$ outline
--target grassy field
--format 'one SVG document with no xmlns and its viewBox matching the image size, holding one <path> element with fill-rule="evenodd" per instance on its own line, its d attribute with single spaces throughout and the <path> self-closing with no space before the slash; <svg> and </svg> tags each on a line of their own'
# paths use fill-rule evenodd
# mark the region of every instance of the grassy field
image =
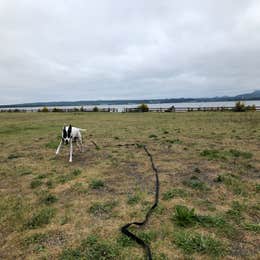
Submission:
<svg viewBox="0 0 260 260">
<path fill-rule="evenodd" d="M 241 113 L 223 112 L 193 112 L 189 113 L 143 113 L 124 114 L 116 113 L 0 113 L 0 259 L 144 259 L 142 248 L 120 234 L 120 226 L 134 220 L 141 221 L 153 201 L 154 187 L 154 177 L 150 163 L 143 149 L 134 146 L 128 147 L 112 147 L 117 144 L 131 143 L 146 144 L 159 171 L 161 188 L 159 205 L 145 228 L 133 230 L 142 238 L 150 244 L 155 259 L 210 259 L 214 258 L 239 259 L 259 259 L 260 225 L 260 205 L 259 201 L 260 185 L 259 175 L 260 163 L 260 112 Z M 81 153 L 75 148 L 73 162 L 69 164 L 68 147 L 63 147 L 59 156 L 55 157 L 55 150 L 59 144 L 61 128 L 65 122 L 88 130 L 83 134 L 84 138 L 85 153 Z M 99 145 L 98 149 L 92 144 L 91 139 Z"/>
</svg>

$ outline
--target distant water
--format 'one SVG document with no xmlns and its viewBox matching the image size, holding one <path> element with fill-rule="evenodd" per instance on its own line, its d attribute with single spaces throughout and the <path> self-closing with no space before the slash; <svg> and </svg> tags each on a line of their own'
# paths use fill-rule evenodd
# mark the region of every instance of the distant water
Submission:
<svg viewBox="0 0 260 260">
<path fill-rule="evenodd" d="M 167 108 L 173 106 L 177 108 L 186 107 L 192 108 L 205 107 L 232 107 L 235 105 L 235 101 L 221 101 L 219 102 L 198 102 L 178 103 L 164 103 L 156 104 L 150 103 L 149 102 L 148 107 L 153 108 Z M 134 108 L 138 106 L 140 104 L 126 104 L 122 105 L 97 105 L 98 108 L 117 108 L 119 112 L 123 111 L 124 108 Z M 247 105 L 253 105 L 260 106 L 260 100 L 253 101 L 251 100 L 249 101 L 242 101 Z M 17 109 L 32 110 L 36 110 L 41 108 L 43 107 L 22 107 Z M 60 107 L 58 106 L 54 106 L 57 108 L 79 108 L 82 106 L 64 106 Z M 91 109 L 96 106 L 93 105 L 89 106 L 90 105 L 85 105 L 82 107 L 89 109 Z M 50 108 L 55 108 L 53 107 L 47 107 Z M 14 108 L 9 108 L 12 109 L 16 109 Z M 2 109 L 0 108 L 0 110 L 4 110 Z"/>
</svg>

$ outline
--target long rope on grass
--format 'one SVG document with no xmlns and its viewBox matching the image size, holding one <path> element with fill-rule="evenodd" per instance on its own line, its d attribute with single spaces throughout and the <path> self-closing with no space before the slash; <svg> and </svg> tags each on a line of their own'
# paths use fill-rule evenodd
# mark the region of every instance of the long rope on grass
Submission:
<svg viewBox="0 0 260 260">
<path fill-rule="evenodd" d="M 154 202 L 150 209 L 148 211 L 145 216 L 145 219 L 141 222 L 131 222 L 126 224 L 122 227 L 121 228 L 121 232 L 136 242 L 144 248 L 146 255 L 146 256 L 148 260 L 152 260 L 152 255 L 151 250 L 149 244 L 145 243 L 145 241 L 141 239 L 131 232 L 129 229 L 132 225 L 141 226 L 145 225 L 147 223 L 152 212 L 157 206 L 159 201 L 159 185 L 160 187 L 158 171 L 154 163 L 153 157 L 152 155 L 147 148 L 146 145 L 142 145 L 134 143 L 135 144 L 131 143 L 132 144 L 120 144 L 114 145 L 115 147 L 132 146 L 142 147 L 149 158 L 151 163 L 151 165 L 155 175 L 155 193 Z M 99 147 L 94 141 L 90 141 L 95 145 L 96 149 L 99 149 Z M 105 147 L 111 147 L 111 145 L 107 145 L 109 146 L 102 146 Z"/>
<path fill-rule="evenodd" d="M 130 238 L 135 241 L 143 247 L 146 253 L 147 259 L 152 260 L 152 255 L 151 251 L 150 246 L 141 239 L 127 229 L 133 225 L 142 226 L 146 224 L 147 223 L 152 212 L 156 207 L 158 205 L 159 197 L 159 181 L 158 170 L 155 166 L 153 159 L 153 157 L 144 144 L 143 148 L 147 155 L 150 159 L 153 171 L 154 171 L 155 177 L 155 194 L 154 203 L 150 209 L 148 211 L 145 216 L 145 219 L 141 222 L 134 222 L 128 223 L 122 227 L 121 228 L 121 232 Z"/>
</svg>

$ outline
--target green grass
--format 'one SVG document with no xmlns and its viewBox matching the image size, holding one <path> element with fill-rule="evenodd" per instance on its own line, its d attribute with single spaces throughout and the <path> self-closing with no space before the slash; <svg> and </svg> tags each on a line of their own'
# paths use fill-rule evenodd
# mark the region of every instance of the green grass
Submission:
<svg viewBox="0 0 260 260">
<path fill-rule="evenodd" d="M 176 197 L 179 197 L 184 198 L 188 196 L 188 194 L 185 190 L 177 188 L 173 188 L 167 191 L 162 194 L 162 199 L 164 200 L 168 200 L 172 199 Z"/>
<path fill-rule="evenodd" d="M 253 156 L 253 154 L 249 152 L 240 151 L 235 149 L 231 149 L 227 151 L 223 151 L 214 149 L 206 149 L 201 152 L 200 155 L 205 157 L 209 160 L 222 159 L 224 160 L 230 158 L 239 158 L 240 157 L 246 159 L 251 159 Z"/>
<path fill-rule="evenodd" d="M 38 179 L 34 179 L 36 180 L 31 181 L 30 186 L 33 190 L 34 189 L 42 185 L 44 183 L 40 180 Z"/>
<path fill-rule="evenodd" d="M 239 195 L 246 196 L 247 194 L 246 188 L 242 181 L 241 182 L 240 178 L 234 175 L 230 174 L 221 174 L 223 175 L 218 175 L 216 179 L 214 180 L 215 182 L 224 183 L 228 189 L 232 191 L 235 195 Z"/>
<path fill-rule="evenodd" d="M 55 195 L 51 194 L 47 194 L 45 195 L 41 198 L 41 202 L 47 205 L 53 204 L 54 203 L 58 201 L 58 199 Z"/>
<path fill-rule="evenodd" d="M 136 194 L 134 195 L 128 195 L 128 198 L 127 203 L 130 205 L 134 205 L 140 202 L 141 200 L 141 199 L 140 195 Z"/>
<path fill-rule="evenodd" d="M 103 251 L 112 259 L 145 259 L 141 246 L 123 236 L 121 241 L 120 227 L 126 223 L 143 219 L 154 198 L 154 176 L 150 161 L 143 148 L 144 144 L 153 156 L 154 162 L 159 171 L 160 185 L 159 205 L 153 212 L 149 221 L 143 229 L 133 228 L 133 232 L 139 235 L 151 244 L 153 259 L 201 259 L 213 259 L 221 256 L 219 252 L 221 247 L 216 241 L 222 241 L 226 258 L 236 259 L 237 255 L 254 259 L 258 258 L 256 238 L 260 233 L 257 220 L 260 210 L 258 201 L 259 189 L 258 175 L 260 152 L 260 113 L 205 112 L 173 113 L 74 113 L 0 113 L 0 158 L 0 228 L 1 232 L 0 254 L 3 259 L 62 259 L 90 259 L 103 257 Z M 59 142 L 63 123 L 87 129 L 83 133 L 84 153 L 74 146 L 72 163 L 68 162 L 69 146 L 63 146 L 58 156 L 54 154 Z M 90 234 L 94 234 L 98 241 L 83 243 Z M 117 146 L 126 143 L 137 144 L 134 146 Z M 184 207 L 176 213 L 177 204 Z M 91 247 L 97 249 L 97 255 L 91 251 Z M 102 149 L 97 150 L 92 140 Z M 172 238 L 177 233 L 181 235 L 176 239 Z M 190 253 L 185 253 L 191 246 Z"/>
<path fill-rule="evenodd" d="M 185 206 L 181 205 L 176 205 L 175 208 L 175 213 L 172 218 L 173 220 L 177 225 L 185 227 L 191 225 L 195 224 L 196 220 L 197 222 L 197 217 L 195 214 L 195 209 L 190 209 Z"/>
<path fill-rule="evenodd" d="M 191 254 L 196 253 L 203 254 L 207 254 L 211 256 L 217 257 L 225 255 L 226 251 L 225 247 L 220 240 L 218 240 L 210 236 L 206 235 L 202 235 L 198 233 L 194 232 L 190 232 L 180 231 L 174 234 L 173 243 L 182 250 L 186 254 Z"/>
<path fill-rule="evenodd" d="M 202 181 L 196 176 L 193 176 L 188 179 L 189 180 L 185 180 L 184 179 L 183 184 L 191 188 L 196 190 L 207 191 L 209 190 L 209 187 Z"/>
<path fill-rule="evenodd" d="M 24 240 L 24 244 L 28 246 L 29 245 L 34 244 L 38 244 L 44 242 L 48 239 L 48 235 L 44 233 L 36 233 L 31 235 L 30 235 L 25 238 Z"/>
<path fill-rule="evenodd" d="M 110 243 L 100 238 L 95 235 L 89 235 L 86 239 L 82 241 L 79 247 L 75 248 L 70 248 L 64 249 L 62 253 L 59 258 L 61 260 L 86 259 L 101 260 L 107 260 L 118 259 L 119 251 L 117 247 L 114 243 Z"/>
<path fill-rule="evenodd" d="M 97 202 L 93 203 L 89 209 L 89 212 L 95 216 L 100 217 L 104 217 L 104 216 L 108 217 L 111 216 L 113 208 L 117 205 L 117 202 L 113 201 L 109 201 L 104 203 Z"/>
<path fill-rule="evenodd" d="M 104 187 L 105 185 L 103 181 L 98 179 L 95 179 L 91 180 L 91 181 L 89 185 L 90 188 L 93 189 L 100 189 Z"/>
<path fill-rule="evenodd" d="M 244 226 L 245 229 L 256 233 L 260 233 L 260 223 L 256 224 L 254 223 L 245 223 Z"/>
<path fill-rule="evenodd" d="M 33 229 L 44 226 L 44 225 L 49 224 L 52 218 L 54 217 L 55 211 L 53 208 L 51 208 L 47 207 L 49 208 L 44 208 L 41 210 L 33 214 L 33 215 L 29 221 L 25 224 L 26 227 L 30 229 Z"/>
</svg>

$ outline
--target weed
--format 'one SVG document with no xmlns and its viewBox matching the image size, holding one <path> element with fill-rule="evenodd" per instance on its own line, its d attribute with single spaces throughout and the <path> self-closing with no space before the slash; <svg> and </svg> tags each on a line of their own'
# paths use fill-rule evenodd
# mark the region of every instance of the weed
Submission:
<svg viewBox="0 0 260 260">
<path fill-rule="evenodd" d="M 22 155 L 17 153 L 12 153 L 14 154 L 10 154 L 8 157 L 9 160 L 16 159 L 22 157 Z"/>
<path fill-rule="evenodd" d="M 33 173 L 31 169 L 21 169 L 20 172 L 20 176 L 22 176 L 29 175 Z"/>
<path fill-rule="evenodd" d="M 53 187 L 53 182 L 50 180 L 49 179 L 46 183 L 46 185 L 49 189 Z"/>
<path fill-rule="evenodd" d="M 182 144 L 182 141 L 179 139 L 168 140 L 170 139 L 167 140 L 165 141 L 171 144 Z"/>
<path fill-rule="evenodd" d="M 61 260 L 70 260 L 79 259 L 83 259 L 83 257 L 82 253 L 79 248 L 74 249 L 72 248 L 67 248 L 63 250 L 62 253 L 59 258 Z"/>
<path fill-rule="evenodd" d="M 80 169 L 76 169 L 72 171 L 71 175 L 73 176 L 77 176 L 81 174 L 81 170 Z"/>
<path fill-rule="evenodd" d="M 172 218 L 173 221 L 179 226 L 185 227 L 197 225 L 209 228 L 210 227 L 217 228 L 218 232 L 226 234 L 228 236 L 230 236 L 233 231 L 233 234 L 235 230 L 220 216 L 214 216 L 200 215 L 196 214 L 194 209 L 190 209 L 185 206 L 179 205 L 178 204 L 175 208 L 175 212 Z"/>
<path fill-rule="evenodd" d="M 117 244 L 122 247 L 136 246 L 134 245 L 136 245 L 134 241 L 125 235 L 121 234 L 122 235 L 118 236 L 117 240 Z"/>
<path fill-rule="evenodd" d="M 30 186 L 33 190 L 34 189 L 42 185 L 43 183 L 43 182 L 37 179 L 36 179 L 32 181 L 31 180 Z"/>
<path fill-rule="evenodd" d="M 210 201 L 207 199 L 205 200 L 198 200 L 197 203 L 198 205 L 204 208 L 205 208 L 210 211 L 215 211 L 216 209 L 215 204 Z"/>
<path fill-rule="evenodd" d="M 245 206 L 241 204 L 237 201 L 233 201 L 231 206 L 231 210 L 230 208 L 226 213 L 227 216 L 233 220 L 238 223 L 240 223 L 241 219 L 243 218 L 242 214 L 243 210 L 244 212 Z"/>
<path fill-rule="evenodd" d="M 198 233 L 194 232 L 195 233 L 189 232 L 179 231 L 174 234 L 174 237 L 173 242 L 186 253 L 189 254 L 197 253 L 206 254 L 213 256 L 221 256 L 225 254 L 226 250 L 223 244 L 218 240 L 217 240 L 210 236 L 206 235 L 202 235 Z"/>
<path fill-rule="evenodd" d="M 190 209 L 185 206 L 180 205 L 176 205 L 175 210 L 175 214 L 173 215 L 172 220 L 177 223 L 177 225 L 185 227 L 191 225 L 195 224 L 197 216 L 195 215 L 194 211 L 195 211 L 194 209 Z"/>
<path fill-rule="evenodd" d="M 191 188 L 199 190 L 203 190 L 205 191 L 209 190 L 209 187 L 196 176 L 193 176 L 188 180 L 183 181 L 183 184 Z"/>
<path fill-rule="evenodd" d="M 86 259 L 101 260 L 114 259 L 118 259 L 119 251 L 117 246 L 111 243 L 104 241 L 98 237 L 94 235 L 90 235 L 86 239 L 82 241 L 80 246 L 79 247 L 74 249 L 70 248 L 71 249 L 65 249 L 62 253 L 60 257 L 61 260 Z"/>
<path fill-rule="evenodd" d="M 68 175 L 60 175 L 60 177 L 59 175 L 57 179 L 58 183 L 59 183 L 63 184 L 71 180 L 72 180 L 72 176 Z"/>
<path fill-rule="evenodd" d="M 195 173 L 201 173 L 201 171 L 197 166 L 194 170 Z"/>
<path fill-rule="evenodd" d="M 55 141 L 51 141 L 45 144 L 45 147 L 51 149 L 56 149 L 58 145 L 58 143 L 56 139 Z"/>
<path fill-rule="evenodd" d="M 149 138 L 157 138 L 157 135 L 153 134 L 151 134 L 150 133 Z"/>
<path fill-rule="evenodd" d="M 249 159 L 253 157 L 252 153 L 248 152 L 243 152 L 235 149 L 231 149 L 228 151 L 221 151 L 213 149 L 212 150 L 208 149 L 204 150 L 199 154 L 202 156 L 207 157 L 208 160 L 213 160 L 222 159 L 224 160 L 230 157 L 236 158 L 241 157 L 245 159 Z"/>
<path fill-rule="evenodd" d="M 260 223 L 257 224 L 253 223 L 245 223 L 243 226 L 245 229 L 256 233 L 260 233 Z"/>
<path fill-rule="evenodd" d="M 205 149 L 207 150 L 203 150 L 200 154 L 202 156 L 207 157 L 208 160 L 222 159 L 226 159 L 225 155 L 217 150 L 212 149 L 212 150 Z"/>
<path fill-rule="evenodd" d="M 245 186 L 239 179 L 237 176 L 230 174 L 221 174 L 223 175 L 219 175 L 213 180 L 216 182 L 221 182 L 225 184 L 228 188 L 230 188 L 235 195 L 241 195 L 246 196 L 247 194 Z"/>
<path fill-rule="evenodd" d="M 151 242 L 152 241 L 156 239 L 158 235 L 158 232 L 156 231 L 150 230 L 152 231 L 149 231 L 137 232 L 137 236 L 142 239 L 145 243 L 150 244 Z"/>
<path fill-rule="evenodd" d="M 253 157 L 253 154 L 249 152 L 243 152 L 238 150 L 232 149 L 229 150 L 230 155 L 232 155 L 234 157 L 241 157 L 245 159 L 249 159 Z"/>
<path fill-rule="evenodd" d="M 41 174 L 36 177 L 38 179 L 42 179 L 46 178 L 46 175 L 45 174 Z"/>
<path fill-rule="evenodd" d="M 133 205 L 138 203 L 138 201 L 139 203 L 141 199 L 139 195 L 129 195 L 128 198 L 127 202 L 129 205 Z"/>
<path fill-rule="evenodd" d="M 100 189 L 104 187 L 105 185 L 103 181 L 101 180 L 93 179 L 89 185 L 91 189 Z"/>
<path fill-rule="evenodd" d="M 51 219 L 54 217 L 55 211 L 53 208 L 44 208 L 38 212 L 34 214 L 33 215 L 31 219 L 26 223 L 26 227 L 30 229 L 34 229 L 40 227 L 41 227 L 46 224 L 49 224 Z"/>
<path fill-rule="evenodd" d="M 88 193 L 88 189 L 85 187 L 83 183 L 77 182 L 71 187 L 71 189 L 72 191 L 77 193 L 80 194 L 86 194 Z"/>
<path fill-rule="evenodd" d="M 172 188 L 174 189 L 169 190 L 162 194 L 162 199 L 165 200 L 169 200 L 175 197 L 187 197 L 188 195 L 188 194 L 185 190 L 176 188 Z"/>
<path fill-rule="evenodd" d="M 24 242 L 23 243 L 23 244 L 28 246 L 28 245 L 32 244 L 36 244 L 44 242 L 48 238 L 47 234 L 41 233 L 36 233 L 34 234 L 29 236 L 25 238 Z"/>
<path fill-rule="evenodd" d="M 159 204 L 154 210 L 155 213 L 159 215 L 163 214 L 163 213 L 165 210 L 166 209 L 163 205 Z"/>
<path fill-rule="evenodd" d="M 108 201 L 110 202 L 101 203 L 97 202 L 92 204 L 93 205 L 89 208 L 89 212 L 94 215 L 99 217 L 106 216 L 110 215 L 112 211 L 112 209 L 118 204 L 114 201 Z"/>
<path fill-rule="evenodd" d="M 45 195 L 41 200 L 41 202 L 42 202 L 47 205 L 49 205 L 55 203 L 58 199 L 55 195 L 49 194 Z"/>
<path fill-rule="evenodd" d="M 67 215 L 65 215 L 61 217 L 60 224 L 63 225 L 64 225 L 68 223 L 70 219 Z"/>
</svg>

